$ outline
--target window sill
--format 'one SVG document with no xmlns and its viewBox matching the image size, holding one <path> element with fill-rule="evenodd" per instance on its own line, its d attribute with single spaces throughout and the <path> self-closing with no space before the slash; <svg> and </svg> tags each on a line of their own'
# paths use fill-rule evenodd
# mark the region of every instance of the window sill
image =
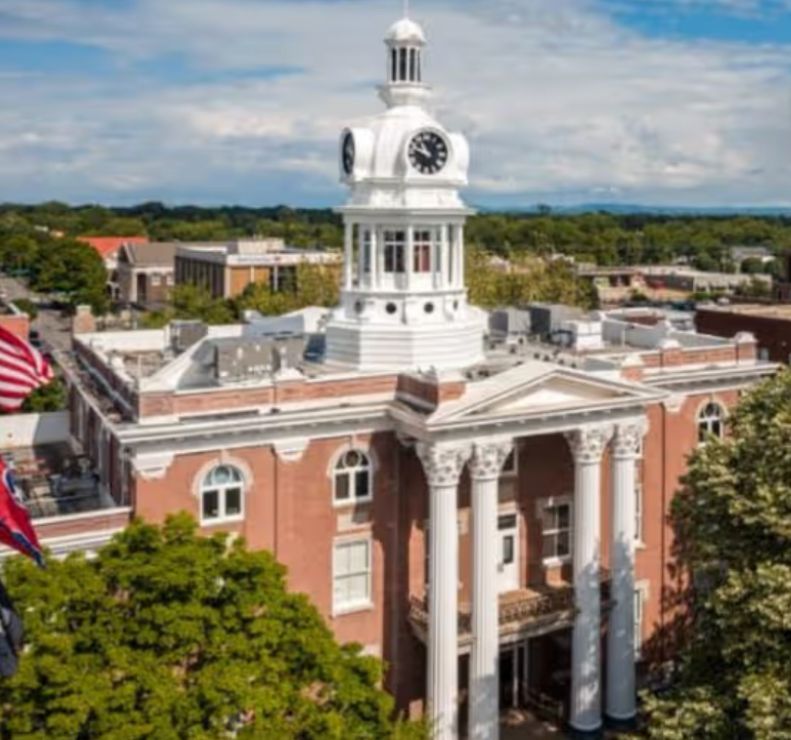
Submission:
<svg viewBox="0 0 791 740">
<path fill-rule="evenodd" d="M 200 521 L 200 527 L 210 527 L 228 524 L 231 523 L 236 523 L 243 522 L 245 518 L 244 515 L 237 515 L 237 516 L 218 518 L 214 518 Z"/>
<path fill-rule="evenodd" d="M 571 563 L 572 559 L 571 555 L 566 556 L 546 558 L 542 560 L 542 564 L 544 568 L 559 567 Z"/>
<path fill-rule="evenodd" d="M 333 509 L 352 509 L 357 507 L 366 506 L 372 503 L 373 497 L 368 497 L 366 498 L 362 498 L 346 501 L 333 501 Z"/>
<path fill-rule="evenodd" d="M 333 619 L 367 611 L 373 611 L 374 607 L 372 602 L 368 601 L 353 605 L 347 605 L 336 609 L 334 608 L 331 615 Z"/>
</svg>

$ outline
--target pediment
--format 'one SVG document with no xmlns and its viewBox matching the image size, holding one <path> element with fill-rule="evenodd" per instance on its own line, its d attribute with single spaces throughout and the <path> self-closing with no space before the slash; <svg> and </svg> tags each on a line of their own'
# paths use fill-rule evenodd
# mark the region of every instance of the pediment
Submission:
<svg viewBox="0 0 791 740">
<path fill-rule="evenodd" d="M 643 399 L 654 394 L 648 390 L 634 384 L 589 372 L 537 362 L 526 364 L 470 386 L 467 393 L 460 399 L 442 405 L 432 417 L 432 423 L 437 424 L 468 419 L 472 422 L 490 417 L 495 418 L 518 416 L 542 415 L 577 409 L 581 411 Z"/>
<path fill-rule="evenodd" d="M 471 412 L 476 415 L 519 413 L 559 408 L 558 409 L 614 400 L 624 396 L 624 393 L 610 388 L 561 377 L 549 377 L 548 379 L 479 407 Z"/>
</svg>

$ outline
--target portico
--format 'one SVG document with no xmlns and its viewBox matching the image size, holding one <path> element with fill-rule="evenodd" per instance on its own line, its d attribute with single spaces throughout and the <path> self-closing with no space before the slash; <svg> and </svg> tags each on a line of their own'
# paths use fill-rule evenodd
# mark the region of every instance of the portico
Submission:
<svg viewBox="0 0 791 740">
<path fill-rule="evenodd" d="M 622 722 L 635 715 L 635 662 L 633 622 L 635 466 L 646 424 L 639 392 L 631 385 L 555 368 L 542 378 L 530 377 L 540 369 L 521 367 L 512 373 L 513 386 L 504 390 L 502 375 L 491 386 L 491 394 L 440 410 L 422 424 L 424 438 L 415 445 L 428 483 L 429 510 L 428 597 L 425 617 L 428 673 L 427 710 L 436 738 L 456 738 L 462 730 L 458 716 L 458 660 L 460 653 L 469 653 L 468 736 L 477 740 L 492 740 L 498 737 L 501 690 L 498 663 L 502 642 L 526 646 L 529 637 L 571 627 L 569 725 L 580 734 L 597 734 L 603 725 L 602 659 L 607 659 L 606 714 Z M 538 588 L 531 594 L 526 570 L 521 573 L 518 586 L 525 594 L 502 595 L 498 588 L 506 558 L 498 528 L 502 514 L 499 495 L 502 467 L 516 446 L 528 438 L 549 435 L 565 440 L 573 467 L 569 587 Z M 471 594 L 468 618 L 460 615 L 458 589 L 460 563 L 458 517 L 460 480 L 466 468 L 469 479 Z M 603 609 L 602 526 L 603 481 L 610 481 L 611 520 L 607 585 L 613 584 Z M 565 406 L 560 393 L 576 397 L 574 406 Z M 601 649 L 602 626 L 608 630 L 605 656 Z M 518 475 L 531 477 L 530 465 L 525 465 Z M 527 651 L 517 652 L 515 660 L 527 660 Z"/>
</svg>

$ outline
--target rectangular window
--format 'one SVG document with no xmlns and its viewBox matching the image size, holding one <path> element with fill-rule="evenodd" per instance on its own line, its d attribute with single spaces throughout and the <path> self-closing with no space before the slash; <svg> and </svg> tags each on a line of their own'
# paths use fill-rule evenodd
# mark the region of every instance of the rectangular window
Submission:
<svg viewBox="0 0 791 740">
<path fill-rule="evenodd" d="M 399 50 L 399 81 L 407 81 L 407 51 L 404 47 Z"/>
<path fill-rule="evenodd" d="M 237 488 L 232 488 L 225 491 L 225 516 L 237 516 L 242 514 L 242 504 L 241 489 Z"/>
<path fill-rule="evenodd" d="M 158 274 L 153 274 L 150 276 L 150 280 L 152 287 L 157 287 L 161 285 L 161 276 Z"/>
<path fill-rule="evenodd" d="M 644 594 L 641 588 L 634 589 L 634 635 L 635 659 L 639 660 L 641 656 L 642 640 L 643 615 L 644 607 Z"/>
<path fill-rule="evenodd" d="M 370 274 L 372 265 L 371 256 L 371 245 L 372 247 L 371 231 L 367 229 L 363 231 L 362 250 L 362 269 L 364 274 Z"/>
<path fill-rule="evenodd" d="M 369 539 L 337 543 L 334 548 L 333 567 L 333 609 L 334 613 L 349 611 L 369 606 L 371 601 L 370 587 L 371 575 L 371 544 Z"/>
<path fill-rule="evenodd" d="M 204 520 L 211 519 L 215 519 L 220 516 L 219 501 L 219 491 L 215 490 L 208 490 L 203 492 L 202 497 L 202 504 L 203 510 L 202 515 Z"/>
<path fill-rule="evenodd" d="M 570 502 L 549 503 L 544 506 L 542 520 L 542 555 L 544 560 L 566 560 L 571 554 L 571 506 Z"/>
<path fill-rule="evenodd" d="M 413 240 L 413 271 L 416 273 L 425 273 L 431 271 L 431 258 L 433 243 L 431 231 L 425 230 L 415 230 Z"/>
<path fill-rule="evenodd" d="M 384 231 L 384 271 L 387 273 L 405 273 L 405 262 L 404 257 L 406 240 L 404 231 Z"/>
<path fill-rule="evenodd" d="M 643 486 L 641 480 L 637 479 L 635 487 L 635 509 L 634 538 L 635 542 L 642 544 L 643 542 Z"/>
</svg>

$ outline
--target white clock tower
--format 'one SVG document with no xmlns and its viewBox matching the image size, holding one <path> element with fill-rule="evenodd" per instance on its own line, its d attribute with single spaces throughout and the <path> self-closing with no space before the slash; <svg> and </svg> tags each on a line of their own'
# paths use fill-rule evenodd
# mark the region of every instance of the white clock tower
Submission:
<svg viewBox="0 0 791 740">
<path fill-rule="evenodd" d="M 358 126 L 346 129 L 340 137 L 341 176 L 352 192 L 346 205 L 340 209 L 345 223 L 345 262 L 342 301 L 327 325 L 327 362 L 363 370 L 422 368 L 461 369 L 483 359 L 483 331 L 479 317 L 468 308 L 464 278 L 464 222 L 471 212 L 461 201 L 458 190 L 467 184 L 469 149 L 463 134 L 447 132 L 424 107 L 432 93 L 423 82 L 423 60 L 427 37 L 419 25 L 406 17 L 393 25 L 387 33 L 387 82 L 378 91 L 388 110 Z"/>
</svg>

